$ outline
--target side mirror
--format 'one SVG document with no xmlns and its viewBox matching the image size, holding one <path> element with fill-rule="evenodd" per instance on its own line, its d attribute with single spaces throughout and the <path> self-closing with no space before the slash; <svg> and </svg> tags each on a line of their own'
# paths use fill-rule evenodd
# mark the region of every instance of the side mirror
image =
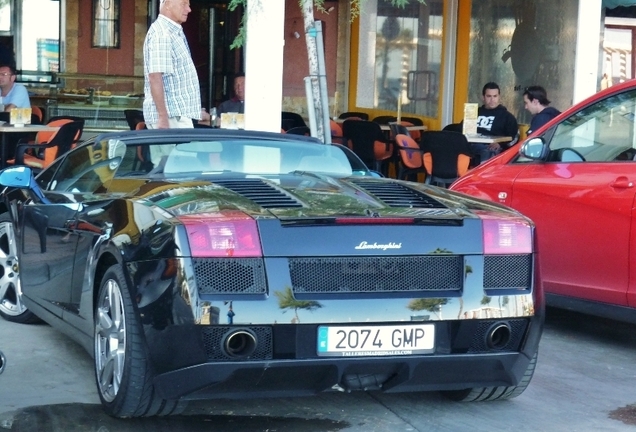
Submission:
<svg viewBox="0 0 636 432">
<path fill-rule="evenodd" d="M 23 166 L 14 167 L 8 168 L 0 172 L 0 185 L 8 187 L 24 189 L 29 187 L 33 179 L 32 171 L 31 168 Z"/>
<path fill-rule="evenodd" d="M 35 180 L 31 168 L 24 166 L 17 166 L 5 169 L 0 172 L 0 185 L 7 187 L 21 189 L 28 189 L 32 196 L 33 197 L 40 202 L 46 204 L 50 204 L 50 201 L 45 197 L 43 192 Z"/>
<path fill-rule="evenodd" d="M 547 146 L 541 137 L 536 137 L 528 140 L 522 145 L 520 150 L 520 154 L 525 157 L 532 160 L 539 160 L 544 159 L 547 155 L 549 150 Z"/>
</svg>

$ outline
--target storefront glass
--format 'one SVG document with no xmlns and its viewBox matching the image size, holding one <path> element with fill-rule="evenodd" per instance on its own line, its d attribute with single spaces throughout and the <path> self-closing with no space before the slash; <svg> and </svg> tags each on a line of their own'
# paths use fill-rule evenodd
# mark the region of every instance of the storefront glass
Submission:
<svg viewBox="0 0 636 432">
<path fill-rule="evenodd" d="M 362 3 L 359 31 L 358 68 L 356 107 L 363 108 L 397 111 L 399 101 L 403 113 L 419 115 L 436 118 L 438 111 L 441 78 L 442 45 L 443 0 L 426 1 L 426 4 L 412 2 L 404 8 L 398 8 L 385 1 L 368 0 Z"/>
<path fill-rule="evenodd" d="M 60 2 L 48 0 L 22 0 L 22 14 L 20 22 L 20 28 L 21 46 L 16 48 L 20 52 L 18 68 L 27 71 L 59 72 L 59 52 L 60 20 L 59 16 L 60 8 Z"/>
</svg>

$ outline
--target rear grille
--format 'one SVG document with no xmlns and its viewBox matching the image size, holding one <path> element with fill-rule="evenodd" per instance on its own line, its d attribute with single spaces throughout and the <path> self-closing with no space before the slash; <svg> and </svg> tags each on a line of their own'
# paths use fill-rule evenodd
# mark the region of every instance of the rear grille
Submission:
<svg viewBox="0 0 636 432">
<path fill-rule="evenodd" d="M 283 191 L 260 179 L 242 179 L 238 180 L 215 180 L 215 184 L 222 186 L 235 192 L 253 201 L 264 208 L 295 208 L 302 207 L 302 204 Z"/>
<path fill-rule="evenodd" d="M 344 258 L 294 258 L 288 261 L 294 293 L 366 293 L 432 291 L 458 291 L 462 290 L 464 265 L 462 256 L 441 256 L 403 257 L 366 257 Z"/>
<path fill-rule="evenodd" d="M 240 361 L 259 360 L 265 360 L 272 359 L 273 347 L 272 327 L 262 326 L 250 326 L 246 327 L 253 332 L 256 338 L 256 348 L 249 358 L 243 359 L 236 359 L 225 354 L 222 348 L 226 336 L 232 329 L 236 330 L 238 326 L 212 326 L 202 329 L 203 344 L 208 360 Z"/>
<path fill-rule="evenodd" d="M 382 181 L 360 180 L 356 179 L 351 181 L 352 183 L 368 192 L 391 207 L 408 208 L 438 208 L 442 209 L 447 207 L 438 201 L 425 194 L 398 183 Z"/>
<path fill-rule="evenodd" d="M 529 289 L 531 286 L 532 255 L 494 255 L 492 256 L 485 256 L 484 263 L 484 289 Z"/>
<path fill-rule="evenodd" d="M 206 258 L 192 258 L 197 283 L 200 293 L 205 294 L 265 294 L 267 289 L 264 265 L 262 258 L 218 258 L 214 259 Z"/>
</svg>

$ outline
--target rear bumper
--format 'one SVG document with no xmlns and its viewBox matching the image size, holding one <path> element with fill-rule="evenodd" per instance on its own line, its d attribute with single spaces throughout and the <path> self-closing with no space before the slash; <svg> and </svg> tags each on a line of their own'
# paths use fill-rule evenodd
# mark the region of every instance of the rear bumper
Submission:
<svg viewBox="0 0 636 432">
<path fill-rule="evenodd" d="M 206 363 L 166 373 L 156 376 L 154 384 L 157 391 L 164 399 L 197 399 L 307 396 L 329 391 L 346 390 L 377 390 L 389 393 L 398 392 L 457 390 L 476 387 L 509 386 L 517 385 L 527 369 L 532 356 L 517 352 L 513 353 L 448 355 L 367 358 L 363 359 L 337 358 L 302 360 L 284 360 L 237 363 Z"/>
</svg>

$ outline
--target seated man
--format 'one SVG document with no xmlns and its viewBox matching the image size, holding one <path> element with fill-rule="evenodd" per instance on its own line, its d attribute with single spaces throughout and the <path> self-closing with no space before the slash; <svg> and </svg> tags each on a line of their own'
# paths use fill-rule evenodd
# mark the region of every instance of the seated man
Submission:
<svg viewBox="0 0 636 432">
<path fill-rule="evenodd" d="M 12 65 L 0 64 L 0 92 L 2 99 L 2 103 L 4 106 L 4 111 L 9 111 L 13 108 L 30 108 L 31 105 L 27 89 L 24 85 L 15 82 L 16 76 L 16 70 Z"/>
<path fill-rule="evenodd" d="M 513 141 L 506 143 L 478 144 L 472 143 L 471 145 L 476 156 L 480 156 L 480 163 L 508 148 L 518 139 L 518 124 L 514 115 L 507 111 L 506 107 L 500 104 L 500 90 L 499 85 L 493 82 L 486 83 L 482 90 L 482 95 L 484 103 L 478 110 L 477 128 L 477 132 L 483 135 L 496 136 L 511 136 Z"/>
<path fill-rule="evenodd" d="M 245 76 L 242 72 L 235 75 L 233 84 L 234 96 L 230 99 L 221 103 L 219 106 L 217 111 L 218 117 L 217 119 L 220 119 L 222 113 L 227 113 L 231 112 L 240 113 L 244 113 L 245 84 Z"/>
</svg>

